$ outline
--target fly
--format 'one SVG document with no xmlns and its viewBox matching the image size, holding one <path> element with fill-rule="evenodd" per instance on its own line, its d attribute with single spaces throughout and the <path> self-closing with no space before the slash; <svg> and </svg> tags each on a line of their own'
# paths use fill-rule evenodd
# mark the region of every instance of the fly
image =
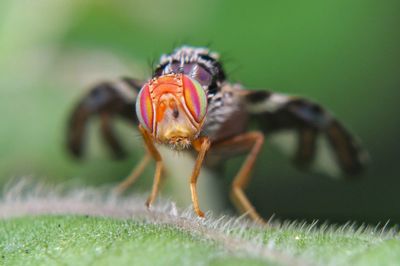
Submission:
<svg viewBox="0 0 400 266">
<path fill-rule="evenodd" d="M 124 157 L 125 151 L 113 130 L 112 121 L 117 116 L 138 127 L 146 147 L 146 152 L 130 176 L 120 183 L 116 190 L 122 192 L 132 185 L 152 159 L 156 162 L 156 166 L 152 190 L 145 204 L 150 207 L 158 193 L 164 167 L 163 160 L 158 150 L 158 145 L 165 145 L 174 150 L 192 150 L 196 156 L 195 165 L 189 180 L 194 210 L 199 217 L 205 217 L 199 205 L 196 184 L 203 163 L 209 158 L 227 158 L 244 153 L 248 155 L 234 178 L 231 188 L 231 198 L 236 207 L 256 221 L 263 221 L 247 197 L 244 191 L 251 178 L 251 171 L 264 142 L 265 135 L 272 139 L 281 137 L 280 143 L 284 149 L 292 148 L 293 160 L 298 167 L 308 170 L 318 170 L 326 167 L 332 175 L 353 176 L 359 174 L 363 169 L 368 156 L 359 143 L 343 126 L 340 122 L 321 106 L 309 100 L 265 90 L 249 90 L 240 84 L 233 84 L 227 80 L 218 54 L 205 48 L 182 46 L 170 54 L 163 55 L 151 78 L 144 82 L 131 78 L 123 78 L 115 82 L 105 82 L 97 85 L 77 104 L 69 120 L 67 140 L 69 150 L 77 157 L 82 157 L 86 124 L 91 117 L 100 116 L 102 135 L 116 157 Z M 258 130 L 249 130 L 248 125 L 252 121 L 258 126 Z M 332 159 L 332 164 L 320 163 L 322 157 Z"/>
</svg>

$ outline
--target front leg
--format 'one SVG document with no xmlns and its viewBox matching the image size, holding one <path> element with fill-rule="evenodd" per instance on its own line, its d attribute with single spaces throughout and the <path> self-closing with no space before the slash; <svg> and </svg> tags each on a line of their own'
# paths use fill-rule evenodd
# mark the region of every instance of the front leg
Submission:
<svg viewBox="0 0 400 266">
<path fill-rule="evenodd" d="M 142 134 L 145 144 L 150 154 L 156 162 L 156 167 L 153 184 L 152 189 L 152 191 L 148 198 L 146 202 L 146 206 L 149 208 L 151 206 L 155 199 L 158 193 L 160 183 L 162 175 L 163 163 L 162 158 L 156 147 L 155 147 L 153 139 L 149 133 L 140 125 L 139 124 L 139 129 Z"/>
<path fill-rule="evenodd" d="M 193 147 L 199 152 L 195 164 L 190 180 L 190 186 L 193 205 L 194 209 L 196 213 L 199 217 L 204 217 L 204 212 L 201 211 L 199 205 L 198 201 L 197 186 L 196 188 L 197 181 L 200 171 L 202 165 L 206 154 L 210 147 L 210 141 L 208 138 L 204 137 L 205 138 L 200 138 L 193 142 Z"/>
</svg>

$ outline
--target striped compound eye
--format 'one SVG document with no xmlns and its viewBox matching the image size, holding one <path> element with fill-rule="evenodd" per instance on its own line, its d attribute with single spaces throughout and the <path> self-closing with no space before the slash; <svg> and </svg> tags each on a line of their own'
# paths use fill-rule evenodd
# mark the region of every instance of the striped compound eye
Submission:
<svg viewBox="0 0 400 266">
<path fill-rule="evenodd" d="M 205 116 L 207 109 L 207 97 L 205 92 L 199 82 L 183 74 L 183 87 L 184 91 L 183 92 L 186 106 L 197 123 L 201 123 Z"/>
<path fill-rule="evenodd" d="M 192 121 L 198 124 L 201 124 L 205 116 L 207 108 L 207 97 L 204 90 L 198 81 L 182 74 L 178 76 L 174 74 L 159 77 L 150 81 L 144 85 L 140 91 L 136 101 L 136 114 L 141 125 L 150 133 L 154 133 L 155 127 L 155 123 L 161 122 L 163 118 L 166 106 L 164 102 L 159 102 L 163 95 L 168 94 L 174 95 L 178 99 L 182 99 L 180 104 L 184 105 L 188 115 L 192 117 Z"/>
<path fill-rule="evenodd" d="M 153 104 L 150 93 L 149 88 L 149 84 L 145 84 L 140 91 L 136 101 L 136 113 L 139 121 L 142 126 L 149 132 L 153 132 L 153 121 L 154 113 Z"/>
</svg>

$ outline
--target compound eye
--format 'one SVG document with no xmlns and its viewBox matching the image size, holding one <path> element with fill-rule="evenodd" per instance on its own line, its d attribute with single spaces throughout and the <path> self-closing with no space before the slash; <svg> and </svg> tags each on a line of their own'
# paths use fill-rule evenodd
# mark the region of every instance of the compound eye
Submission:
<svg viewBox="0 0 400 266">
<path fill-rule="evenodd" d="M 145 84 L 140 91 L 136 101 L 136 114 L 140 123 L 147 131 L 152 132 L 153 130 L 153 120 L 154 116 L 153 105 L 150 93 L 148 84 Z"/>
<path fill-rule="evenodd" d="M 209 86 L 211 84 L 212 80 L 212 75 L 206 70 L 203 67 L 199 66 L 197 71 L 196 73 L 196 77 L 202 85 Z"/>
<path fill-rule="evenodd" d="M 207 109 L 207 97 L 205 92 L 203 88 L 198 81 L 187 76 L 183 74 L 183 79 L 184 97 L 186 105 L 190 112 L 193 118 L 199 123 L 204 119 Z"/>
</svg>

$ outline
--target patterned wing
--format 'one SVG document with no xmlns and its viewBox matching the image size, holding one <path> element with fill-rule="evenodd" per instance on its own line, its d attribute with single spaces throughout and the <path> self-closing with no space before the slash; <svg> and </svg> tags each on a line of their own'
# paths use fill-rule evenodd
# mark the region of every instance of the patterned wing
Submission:
<svg viewBox="0 0 400 266">
<path fill-rule="evenodd" d="M 138 123 L 135 111 L 135 102 L 139 91 L 143 83 L 134 79 L 128 78 L 123 78 L 118 80 L 100 83 L 92 88 L 89 92 L 75 107 L 69 119 L 67 130 L 67 149 L 76 157 L 82 157 L 84 149 L 86 129 L 90 120 L 95 117 L 99 117 L 101 122 L 101 132 L 105 142 L 115 157 L 119 158 L 123 157 L 126 153 L 123 147 L 115 134 L 112 123 L 114 117 L 120 117 L 135 125 Z"/>
<path fill-rule="evenodd" d="M 294 157 L 295 164 L 302 169 L 324 172 L 334 177 L 345 176 L 354 176 L 362 172 L 368 157 L 367 152 L 363 150 L 356 138 L 350 134 L 346 128 L 336 119 L 332 115 L 319 105 L 308 100 L 304 99 L 266 91 L 248 91 L 245 96 L 245 105 L 248 111 L 257 122 L 265 134 L 270 135 L 268 140 L 278 145 L 285 151 Z"/>
</svg>

